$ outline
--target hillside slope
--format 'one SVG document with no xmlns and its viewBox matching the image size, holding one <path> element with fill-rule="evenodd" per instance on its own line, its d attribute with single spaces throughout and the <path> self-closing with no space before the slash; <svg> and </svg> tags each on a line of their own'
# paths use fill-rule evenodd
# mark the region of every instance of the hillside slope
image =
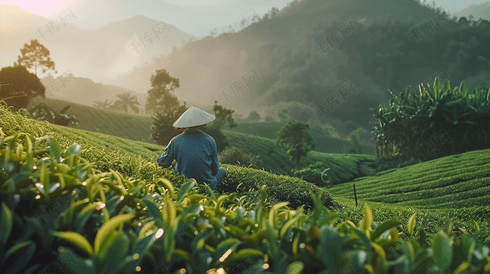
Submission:
<svg viewBox="0 0 490 274">
<path fill-rule="evenodd" d="M 361 179 L 355 182 L 358 199 L 379 202 L 396 205 L 430 209 L 465 208 L 477 206 L 487 206 L 490 202 L 490 149 L 469 152 L 445 157 L 417 164 L 399 169 L 390 173 Z M 352 182 L 333 187 L 329 189 L 333 196 L 353 198 Z"/>
<path fill-rule="evenodd" d="M 151 129 L 153 122 L 151 118 L 100 110 L 95 108 L 55 99 L 48 98 L 44 101 L 38 98 L 30 104 L 29 108 L 42 101 L 57 112 L 69 104 L 71 107 L 67 112 L 76 116 L 79 121 L 78 129 L 115 136 L 126 139 L 138 141 L 156 145 L 155 141 L 151 137 Z M 348 155 L 332 154 L 349 142 L 340 139 L 330 138 L 326 142 L 335 143 L 331 153 L 323 153 L 315 151 L 309 152 L 307 156 L 302 158 L 300 162 L 300 168 L 306 167 L 319 161 L 325 163 L 325 168 L 334 167 L 333 171 L 337 176 L 343 180 L 349 180 L 360 177 L 370 175 L 374 170 L 375 155 L 360 155 L 352 154 Z M 256 136 L 256 137 L 242 133 L 224 130 L 223 132 L 228 139 L 230 144 L 240 146 L 244 145 L 244 149 L 252 154 L 259 155 L 264 163 L 263 169 L 279 175 L 291 175 L 291 170 L 295 168 L 294 162 L 290 160 L 285 149 L 274 145 L 274 140 Z M 343 168 L 337 163 L 341 161 L 350 168 Z M 164 149 L 163 145 L 159 147 L 158 153 L 162 153 Z M 317 142 L 323 142 L 321 138 Z M 245 142 L 238 141 L 245 140 Z"/>
</svg>

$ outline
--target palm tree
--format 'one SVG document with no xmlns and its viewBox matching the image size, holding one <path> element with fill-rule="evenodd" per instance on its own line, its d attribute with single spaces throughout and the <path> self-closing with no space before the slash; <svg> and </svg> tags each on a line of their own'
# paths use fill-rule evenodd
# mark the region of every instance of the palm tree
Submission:
<svg viewBox="0 0 490 274">
<path fill-rule="evenodd" d="M 134 113 L 139 113 L 139 110 L 138 106 L 140 103 L 138 102 L 137 97 L 128 92 L 126 93 L 116 95 L 119 99 L 115 101 L 113 106 L 115 110 L 120 110 L 126 113 L 128 112 L 128 106 Z"/>
<path fill-rule="evenodd" d="M 104 100 L 106 101 L 96 101 L 94 105 L 95 108 L 98 108 L 103 110 L 107 110 L 111 109 L 112 102 L 108 102 L 108 99 Z"/>
</svg>

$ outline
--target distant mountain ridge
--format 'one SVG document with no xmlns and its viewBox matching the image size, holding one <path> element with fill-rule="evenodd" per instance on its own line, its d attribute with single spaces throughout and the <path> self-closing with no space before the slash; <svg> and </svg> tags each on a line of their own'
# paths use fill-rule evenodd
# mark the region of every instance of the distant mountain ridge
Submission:
<svg viewBox="0 0 490 274">
<path fill-rule="evenodd" d="M 464 9 L 458 12 L 452 14 L 453 16 L 470 18 L 468 16 L 472 15 L 476 21 L 477 20 L 481 17 L 481 18 L 486 20 L 490 20 L 490 1 L 479 3 L 470 5 Z"/>
<path fill-rule="evenodd" d="M 69 70 L 76 76 L 89 78 L 99 82 L 103 82 L 136 68 L 152 62 L 155 58 L 165 56 L 171 53 L 173 48 L 178 48 L 194 37 L 171 25 L 142 16 L 135 16 L 131 18 L 111 23 L 103 27 L 93 30 L 80 30 L 69 23 L 77 19 L 68 16 L 69 10 L 62 14 L 65 19 L 65 25 L 56 17 L 47 19 L 30 13 L 12 5 L 0 5 L 0 36 L 2 51 L 2 67 L 11 66 L 20 54 L 20 49 L 31 40 L 38 39 L 50 52 L 51 58 L 54 62 L 59 73 Z M 59 26 L 49 31 L 48 27 L 54 28 L 53 22 Z"/>
</svg>

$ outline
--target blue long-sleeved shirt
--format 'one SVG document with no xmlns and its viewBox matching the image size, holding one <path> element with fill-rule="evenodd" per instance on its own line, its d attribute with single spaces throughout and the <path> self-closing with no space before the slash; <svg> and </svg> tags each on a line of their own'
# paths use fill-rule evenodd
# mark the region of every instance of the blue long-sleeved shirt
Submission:
<svg viewBox="0 0 490 274">
<path fill-rule="evenodd" d="M 172 138 L 162 154 L 157 157 L 157 163 L 161 166 L 165 168 L 169 167 L 174 159 L 177 161 L 177 168 L 179 173 L 183 174 L 188 178 L 193 178 L 199 183 L 205 182 L 209 184 L 216 183 L 216 177 L 219 167 L 219 163 L 217 153 L 217 147 L 214 138 L 203 132 L 197 129 L 189 129 L 184 132 Z"/>
</svg>

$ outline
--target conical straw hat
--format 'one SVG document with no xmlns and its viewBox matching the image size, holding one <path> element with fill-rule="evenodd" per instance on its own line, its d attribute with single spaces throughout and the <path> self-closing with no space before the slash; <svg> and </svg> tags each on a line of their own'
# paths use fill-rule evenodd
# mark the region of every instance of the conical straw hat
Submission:
<svg viewBox="0 0 490 274">
<path fill-rule="evenodd" d="M 206 124 L 214 120 L 215 120 L 216 117 L 198 108 L 192 106 L 184 112 L 173 124 L 174 128 L 186 128 L 193 127 Z"/>
</svg>

